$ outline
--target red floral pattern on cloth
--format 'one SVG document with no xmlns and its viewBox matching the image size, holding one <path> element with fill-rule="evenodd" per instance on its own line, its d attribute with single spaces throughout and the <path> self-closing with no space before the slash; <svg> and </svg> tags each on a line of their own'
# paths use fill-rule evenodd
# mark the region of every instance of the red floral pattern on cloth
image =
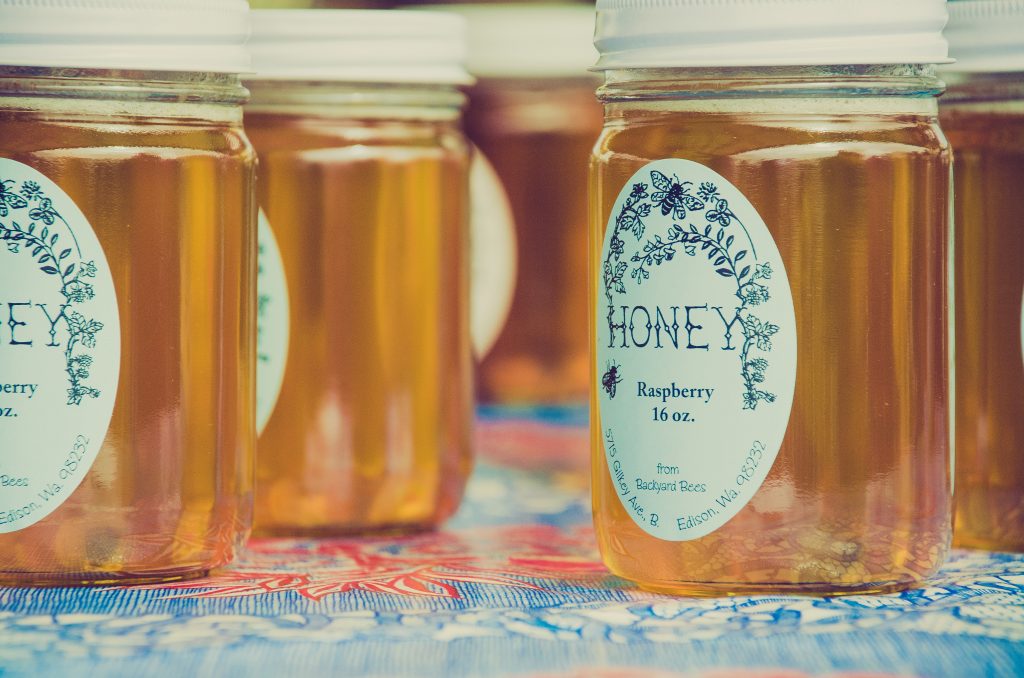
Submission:
<svg viewBox="0 0 1024 678">
<path fill-rule="evenodd" d="M 0 673 L 6 678 L 58 675 L 185 675 L 247 678 L 266 675 L 322 675 L 424 678 L 578 678 L 891 678 L 895 675 L 949 678 L 978 675 L 1024 676 L 1024 556 L 955 550 L 940 574 L 925 586 L 897 594 L 835 598 L 765 596 L 692 599 L 648 594 L 608 573 L 597 558 L 584 473 L 573 468 L 580 454 L 561 447 L 547 435 L 586 438 L 585 429 L 569 417 L 545 414 L 518 432 L 509 415 L 497 412 L 490 418 L 493 447 L 483 449 L 461 510 L 442 531 L 401 538 L 254 541 L 237 564 L 203 579 L 161 586 L 46 589 L 0 587 Z M 509 463 L 493 464 L 501 452 L 500 429 L 519 436 L 524 452 Z"/>
<path fill-rule="evenodd" d="M 209 577 L 168 584 L 116 587 L 167 591 L 169 597 L 188 598 L 244 597 L 291 591 L 316 602 L 327 596 L 360 590 L 402 596 L 461 598 L 458 584 L 475 584 L 540 590 L 545 579 L 562 586 L 568 581 L 593 585 L 610 576 L 594 551 L 592 529 L 581 526 L 568 531 L 549 526 L 531 525 L 423 534 L 406 538 L 355 538 L 314 541 L 296 540 L 253 540 L 236 564 Z"/>
</svg>

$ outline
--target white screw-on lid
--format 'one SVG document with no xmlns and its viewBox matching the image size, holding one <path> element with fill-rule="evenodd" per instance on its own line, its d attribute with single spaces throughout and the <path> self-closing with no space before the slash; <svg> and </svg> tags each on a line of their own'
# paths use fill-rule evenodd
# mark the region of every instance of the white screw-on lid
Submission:
<svg viewBox="0 0 1024 678">
<path fill-rule="evenodd" d="M 249 68 L 249 59 L 245 44 L 249 30 L 247 0 L 0 0 L 0 65 L 165 71 L 241 73 Z"/>
<path fill-rule="evenodd" d="M 250 46 L 253 62 L 254 78 L 262 80 L 292 80 L 352 82 L 443 84 L 458 85 L 471 83 L 471 79 L 464 67 L 466 52 L 464 19 L 450 14 L 387 10 L 257 10 L 252 12 L 253 30 Z"/>
<path fill-rule="evenodd" d="M 595 14 L 593 5 L 555 3 L 551 4 L 478 4 L 432 5 L 421 8 L 454 12 L 468 20 L 469 70 L 473 76 L 486 78 L 585 77 L 598 56 L 593 44 Z"/>
<path fill-rule="evenodd" d="M 947 17 L 945 0 L 597 0 L 597 23 L 595 43 L 601 55 L 596 70 L 631 68 L 827 65 L 852 64 L 922 64 L 947 62 L 947 44 L 941 33 Z"/>
<path fill-rule="evenodd" d="M 957 62 L 947 70 L 959 72 L 1008 72 L 1024 70 L 1024 0 L 958 0 L 949 2 L 950 20 L 945 33 L 950 44 L 950 54 Z"/>
</svg>

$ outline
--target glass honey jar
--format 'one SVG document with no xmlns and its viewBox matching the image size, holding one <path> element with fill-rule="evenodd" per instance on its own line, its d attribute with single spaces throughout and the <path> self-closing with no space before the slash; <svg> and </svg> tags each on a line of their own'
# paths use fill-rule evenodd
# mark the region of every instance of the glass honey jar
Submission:
<svg viewBox="0 0 1024 678">
<path fill-rule="evenodd" d="M 259 380 L 260 401 L 255 522 L 256 533 L 317 535 L 423 529 L 437 525 L 457 508 L 471 466 L 472 379 L 468 303 L 468 145 L 459 126 L 464 97 L 458 88 L 470 80 L 464 69 L 464 24 L 458 17 L 416 12 L 359 10 L 254 11 L 252 99 L 245 112 L 245 125 L 259 156 L 258 201 L 277 246 L 262 241 L 259 336 L 271 338 L 261 356 L 282 375 Z M 286 328 L 291 340 L 272 339 Z"/>
<path fill-rule="evenodd" d="M 835 594 L 899 590 L 927 579 L 944 561 L 951 539 L 949 338 L 950 151 L 938 124 L 936 63 L 946 61 L 945 3 L 939 0 L 782 2 L 775 0 L 665 0 L 598 0 L 596 38 L 606 123 L 591 157 L 591 285 L 593 502 L 596 530 L 603 558 L 612 571 L 655 591 L 699 595 L 774 592 Z"/>
<path fill-rule="evenodd" d="M 596 57 L 592 43 L 594 6 L 564 3 L 516 4 L 497 3 L 440 6 L 467 18 L 469 51 L 467 66 L 477 82 L 468 90 L 466 133 L 493 165 L 508 194 L 515 228 L 515 286 L 506 320 L 496 329 L 492 344 L 480 350 L 477 384 L 481 403 L 497 405 L 550 406 L 585 406 L 588 397 L 589 345 L 586 328 L 587 304 L 586 282 L 587 162 L 594 140 L 602 126 L 602 110 L 592 93 L 600 80 L 588 70 Z"/>
<path fill-rule="evenodd" d="M 28 0 L 0 5 L 0 454 L 0 582 L 11 584 L 86 584 L 166 581 L 197 576 L 229 561 L 250 529 L 252 502 L 254 369 L 255 213 L 253 201 L 254 154 L 242 130 L 242 103 L 246 95 L 237 74 L 247 69 L 248 5 L 242 0 L 132 1 L 80 0 L 72 4 Z"/>
<path fill-rule="evenodd" d="M 956 517 L 954 544 L 996 550 L 1024 551 L 1024 417 L 1020 416 L 1024 398 L 1024 317 L 1021 312 L 1024 295 L 1024 106 L 1024 3 L 1012 0 L 965 0 L 950 3 L 950 23 L 946 30 L 954 63 L 942 73 L 950 87 L 940 105 L 942 125 L 954 150 L 956 413 Z"/>
</svg>

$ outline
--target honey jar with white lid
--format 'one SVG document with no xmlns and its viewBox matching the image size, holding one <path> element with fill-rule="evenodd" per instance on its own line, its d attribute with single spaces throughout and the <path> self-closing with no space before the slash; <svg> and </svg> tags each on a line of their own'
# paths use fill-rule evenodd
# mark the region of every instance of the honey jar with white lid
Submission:
<svg viewBox="0 0 1024 678">
<path fill-rule="evenodd" d="M 653 590 L 697 595 L 784 592 L 837 594 L 896 590 L 917 584 L 938 570 L 950 546 L 952 512 L 949 360 L 950 150 L 938 123 L 936 64 L 947 61 L 944 1 L 822 0 L 818 3 L 771 0 L 598 0 L 596 38 L 606 123 L 591 157 L 590 287 L 593 358 L 591 414 L 594 518 L 601 551 L 610 570 Z"/>
<path fill-rule="evenodd" d="M 197 576 L 229 561 L 250 529 L 252 504 L 256 241 L 253 189 L 255 156 L 242 130 L 242 103 L 247 95 L 237 75 L 247 69 L 248 4 L 242 0 L 82 0 L 70 4 L 28 0 L 0 5 L 0 410 L 0 582 L 20 584 L 85 584 L 174 580 Z"/>
<path fill-rule="evenodd" d="M 461 130 L 462 87 L 471 81 L 464 68 L 464 24 L 457 16 L 388 10 L 254 10 L 252 49 L 255 73 L 246 82 L 253 96 L 245 111 L 245 125 L 260 159 L 256 196 L 262 213 L 259 335 L 260 357 L 255 528 L 258 534 L 322 535 L 430 529 L 456 510 L 471 468 L 472 376 L 469 322 L 469 146 Z"/>
</svg>

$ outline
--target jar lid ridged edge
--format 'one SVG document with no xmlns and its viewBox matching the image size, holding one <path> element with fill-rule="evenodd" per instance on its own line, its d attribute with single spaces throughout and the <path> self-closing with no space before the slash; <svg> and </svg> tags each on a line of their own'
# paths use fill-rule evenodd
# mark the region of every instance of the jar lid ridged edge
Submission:
<svg viewBox="0 0 1024 678">
<path fill-rule="evenodd" d="M 948 47 L 942 31 L 948 17 L 944 0 L 720 0 L 597 0 L 595 43 L 600 53 L 596 71 L 628 68 L 808 66 L 842 64 L 935 64 L 948 62 Z"/>
<path fill-rule="evenodd" d="M 957 62 L 946 70 L 953 72 L 1013 72 L 1024 71 L 1024 0 L 959 0 L 949 3 L 950 20 L 946 32 L 950 45 L 950 54 Z"/>
<path fill-rule="evenodd" d="M 253 62 L 253 80 L 294 80 L 410 84 L 463 85 L 471 83 L 472 79 L 466 71 L 465 21 L 461 17 L 451 14 L 396 10 L 337 9 L 269 10 L 252 11 L 253 30 L 249 46 Z"/>
<path fill-rule="evenodd" d="M 0 65 L 38 67 L 187 72 L 242 73 L 249 69 L 249 55 L 245 45 L 249 32 L 249 7 L 246 0 L 0 0 Z"/>
</svg>

